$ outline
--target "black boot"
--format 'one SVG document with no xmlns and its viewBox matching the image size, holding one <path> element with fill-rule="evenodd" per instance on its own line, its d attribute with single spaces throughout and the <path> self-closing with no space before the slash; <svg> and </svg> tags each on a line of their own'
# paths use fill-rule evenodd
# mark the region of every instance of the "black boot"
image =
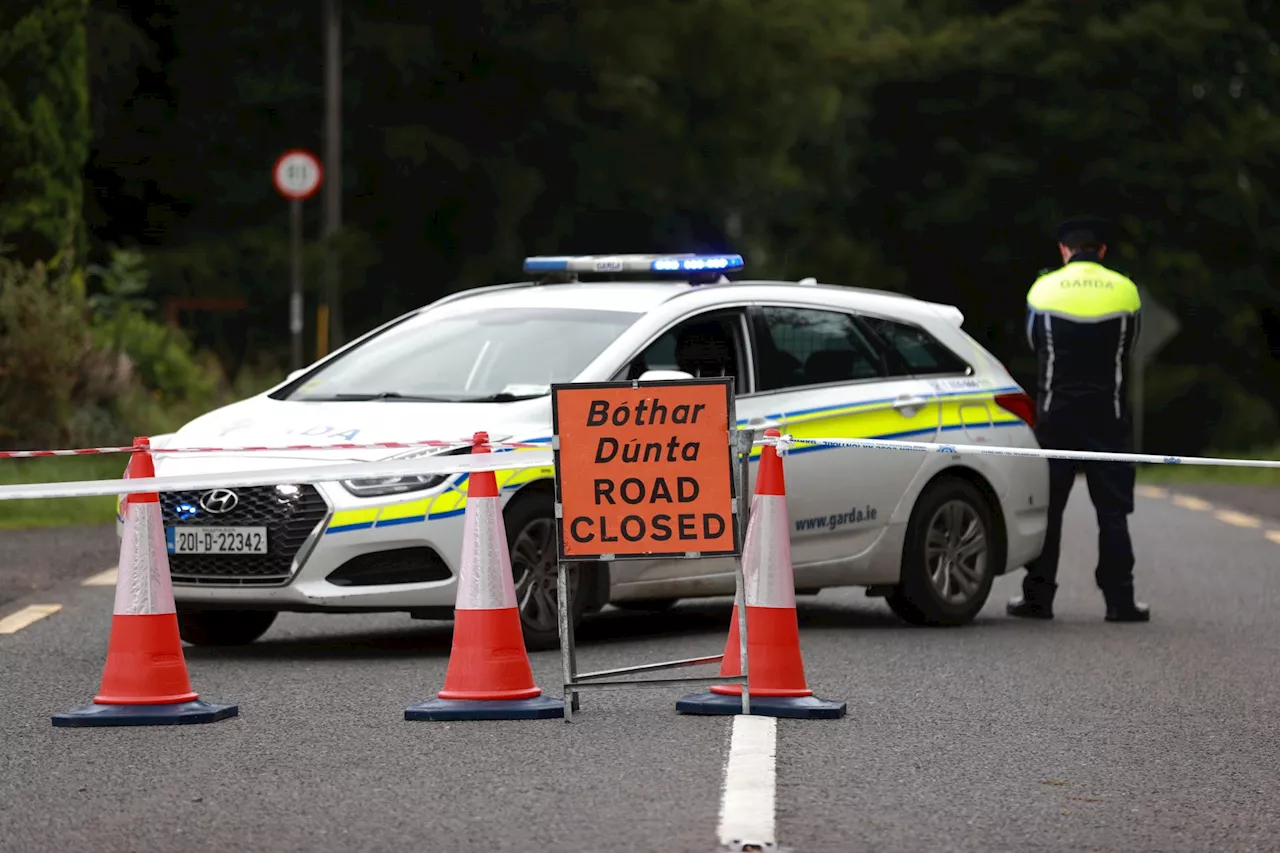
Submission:
<svg viewBox="0 0 1280 853">
<path fill-rule="evenodd" d="M 1030 600 L 1024 596 L 1018 596 L 1008 601 L 1006 609 L 1008 615 L 1019 618 L 1050 620 L 1054 618 L 1051 604 Z"/>
<path fill-rule="evenodd" d="M 1150 609 L 1145 603 L 1131 601 L 1120 604 L 1108 603 L 1106 610 L 1105 620 L 1109 622 L 1150 622 Z"/>
<path fill-rule="evenodd" d="M 1150 622 L 1150 612 L 1147 605 L 1136 601 L 1133 586 L 1129 584 L 1120 585 L 1102 588 L 1106 609 L 1105 619 L 1109 622 Z"/>
</svg>

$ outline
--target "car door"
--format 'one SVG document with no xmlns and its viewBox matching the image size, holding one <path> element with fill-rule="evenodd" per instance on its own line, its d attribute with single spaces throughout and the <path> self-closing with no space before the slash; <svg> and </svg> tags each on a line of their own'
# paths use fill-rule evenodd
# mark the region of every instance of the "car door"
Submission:
<svg viewBox="0 0 1280 853">
<path fill-rule="evenodd" d="M 991 383 L 975 378 L 972 366 L 923 328 L 899 318 L 878 317 L 864 314 L 860 318 L 873 340 L 890 353 L 889 370 L 893 376 L 912 376 L 929 383 L 939 402 L 939 441 L 978 444 L 989 443 L 994 439 L 993 432 L 998 425 L 1008 420 L 1002 412 L 994 411 Z"/>
<path fill-rule="evenodd" d="M 760 304 L 751 309 L 756 374 L 752 405 L 766 421 L 792 437 L 879 438 L 916 442 L 934 442 L 939 426 L 939 401 L 930 383 L 909 375 L 896 375 L 881 345 L 872 341 L 854 313 L 837 309 Z M 881 533 L 928 454 L 916 452 L 858 448 L 800 447 L 790 450 L 785 460 L 788 504 L 793 530 L 793 560 L 797 565 L 849 559 L 868 549 Z M 803 583 L 803 571 L 798 568 L 797 581 Z"/>
</svg>

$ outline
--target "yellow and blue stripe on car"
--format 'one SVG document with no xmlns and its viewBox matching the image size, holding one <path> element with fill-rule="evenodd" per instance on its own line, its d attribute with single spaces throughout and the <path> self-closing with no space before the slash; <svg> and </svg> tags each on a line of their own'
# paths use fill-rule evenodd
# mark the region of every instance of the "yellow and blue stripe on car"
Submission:
<svg viewBox="0 0 1280 853">
<path fill-rule="evenodd" d="M 928 405 L 940 406 L 937 421 L 931 419 L 928 427 L 904 431 L 897 428 L 904 418 L 895 410 L 887 407 L 895 398 L 885 398 L 844 405 L 773 413 L 766 416 L 769 420 L 780 420 L 786 423 L 785 431 L 801 443 L 806 438 L 861 438 L 879 440 L 902 440 L 969 429 L 1003 428 L 1025 425 L 1019 417 L 995 404 L 994 395 L 1021 392 L 1021 387 L 1010 386 L 991 389 L 978 389 L 936 393 Z M 974 404 L 985 404 L 991 421 L 977 425 L 965 422 L 961 414 L 962 407 Z M 789 455 L 835 449 L 821 444 L 790 448 Z M 752 461 L 758 459 L 762 448 L 756 445 L 751 452 Z M 748 422 L 741 418 L 738 422 L 740 429 Z"/>
<path fill-rule="evenodd" d="M 426 498 L 383 505 L 336 511 L 326 531 L 327 535 L 390 527 L 456 517 L 464 514 L 469 480 L 469 473 L 462 473 L 455 476 L 443 492 Z M 504 491 L 515 491 L 535 481 L 554 477 L 554 467 L 547 466 L 494 472 L 499 485 Z M 550 443 L 550 437 L 525 440 L 525 443 Z M 519 449 L 494 448 L 493 452 L 512 452 Z"/>
<path fill-rule="evenodd" d="M 896 410 L 885 408 L 893 398 L 771 414 L 770 419 L 785 420 L 787 432 L 795 439 L 828 437 L 900 440 L 936 433 L 940 434 L 966 429 L 960 410 L 966 404 L 987 404 L 991 422 L 967 427 L 983 429 L 1018 426 L 1024 423 L 1017 415 L 994 404 L 994 395 L 1021 391 L 1016 386 L 937 393 L 934 398 L 940 406 L 939 418 L 926 428 L 904 431 L 895 429 L 903 420 Z M 429 498 L 337 511 L 330 523 L 325 535 L 384 528 L 461 516 L 465 513 L 468 473 L 458 474 L 443 492 Z M 533 482 L 554 477 L 553 466 L 494 472 L 503 491 L 515 491 Z M 815 452 L 834 448 L 810 445 L 791 448 L 789 454 Z M 551 437 L 527 439 L 524 443 L 550 443 Z M 761 448 L 757 446 L 750 452 L 753 461 L 759 458 Z M 516 449 L 495 448 L 493 452 L 512 452 Z M 747 419 L 738 419 L 737 427 L 747 426 Z"/>
</svg>

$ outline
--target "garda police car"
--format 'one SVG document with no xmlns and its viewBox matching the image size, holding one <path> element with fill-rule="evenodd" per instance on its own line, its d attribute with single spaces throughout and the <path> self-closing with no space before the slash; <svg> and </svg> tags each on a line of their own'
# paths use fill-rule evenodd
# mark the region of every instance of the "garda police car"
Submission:
<svg viewBox="0 0 1280 853">
<path fill-rule="evenodd" d="M 1033 403 L 999 362 L 963 330 L 960 310 L 895 294 L 805 281 L 730 281 L 725 274 L 743 267 L 738 255 L 626 255 L 527 258 L 530 281 L 462 291 L 388 322 L 260 395 L 207 414 L 152 443 L 158 447 L 319 445 L 433 439 L 456 440 L 484 430 L 495 440 L 550 443 L 552 382 L 733 376 L 739 427 L 760 435 L 769 427 L 802 437 L 874 437 L 910 441 L 1036 447 Z M 400 611 L 425 620 L 452 618 L 468 480 L 460 473 L 161 494 L 181 636 L 192 644 L 239 644 L 260 638 L 281 611 L 338 613 Z M 982 608 L 995 577 L 1023 566 L 1041 552 L 1047 517 L 1047 463 L 1042 459 L 801 446 L 785 456 L 795 581 L 800 594 L 838 586 L 863 586 L 911 624 L 949 625 L 967 622 Z M 535 650 L 558 643 L 552 468 L 497 472 L 526 642 Z M 726 559 L 623 562 L 571 573 L 575 621 L 606 606 L 658 610 L 686 598 L 734 595 L 733 563 Z M 430 455 L 439 449 L 404 452 L 328 449 L 313 452 L 157 455 L 159 476 Z"/>
</svg>

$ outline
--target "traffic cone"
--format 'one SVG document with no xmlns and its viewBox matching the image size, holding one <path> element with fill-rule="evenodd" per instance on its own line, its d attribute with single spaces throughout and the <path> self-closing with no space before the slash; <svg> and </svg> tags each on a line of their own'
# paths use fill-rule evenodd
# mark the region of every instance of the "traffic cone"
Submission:
<svg viewBox="0 0 1280 853">
<path fill-rule="evenodd" d="M 750 710 L 753 715 L 793 718 L 838 718 L 846 714 L 846 704 L 817 698 L 807 686 L 800 646 L 790 548 L 790 530 L 782 462 L 774 445 L 763 445 L 742 560 L 747 624 Z M 741 713 L 741 684 L 715 684 L 705 693 L 685 696 L 676 703 L 680 713 L 721 715 Z M 741 676 L 738 610 L 735 601 L 720 676 Z M 778 437 L 778 429 L 768 429 L 764 435 Z"/>
<path fill-rule="evenodd" d="M 191 687 L 180 640 L 158 493 L 128 494 L 123 505 L 124 523 L 111 631 L 100 691 L 91 704 L 53 717 L 53 725 L 65 727 L 158 725 L 209 723 L 238 715 L 237 705 L 204 702 Z M 125 476 L 130 479 L 155 477 L 148 438 L 135 438 L 134 445 L 143 449 L 133 453 Z"/>
<path fill-rule="evenodd" d="M 451 654 L 443 688 L 435 699 L 409 705 L 404 719 L 414 721 L 545 719 L 563 717 L 563 699 L 543 696 L 535 683 L 523 638 L 499 493 L 494 471 L 475 471 L 469 477 Z M 490 453 L 488 433 L 475 433 L 472 454 Z"/>
</svg>

